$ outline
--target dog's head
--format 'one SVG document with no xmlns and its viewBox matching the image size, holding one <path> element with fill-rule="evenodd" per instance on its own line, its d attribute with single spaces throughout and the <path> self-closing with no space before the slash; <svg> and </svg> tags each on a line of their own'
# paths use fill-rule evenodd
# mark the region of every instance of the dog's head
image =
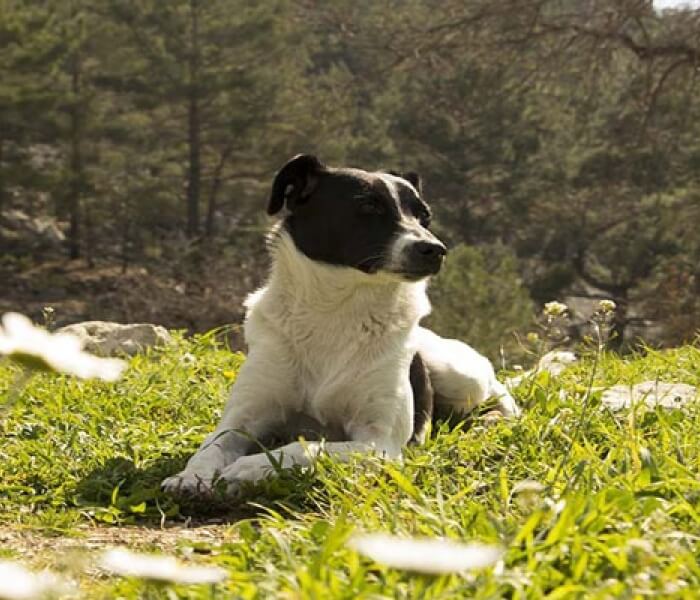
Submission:
<svg viewBox="0 0 700 600">
<path fill-rule="evenodd" d="M 399 174 L 395 173 L 369 172 L 357 169 L 325 167 L 314 155 L 298 155 L 289 161 L 275 177 L 268 209 L 269 214 L 274 215 L 286 207 L 289 213 L 283 224 L 299 251 L 311 259 L 329 264 L 357 269 L 368 274 L 386 273 L 407 281 L 416 281 L 439 272 L 447 249 L 429 230 L 431 215 L 430 209 L 421 196 L 419 176 L 414 173 Z"/>
</svg>

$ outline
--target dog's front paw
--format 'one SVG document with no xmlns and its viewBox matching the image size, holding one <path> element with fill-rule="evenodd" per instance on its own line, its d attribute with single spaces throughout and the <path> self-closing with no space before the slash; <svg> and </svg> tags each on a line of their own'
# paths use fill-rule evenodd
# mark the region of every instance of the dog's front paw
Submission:
<svg viewBox="0 0 700 600">
<path fill-rule="evenodd" d="M 228 497 L 235 497 L 240 495 L 243 488 L 248 485 L 256 483 L 271 476 L 275 473 L 275 469 L 266 455 L 251 455 L 240 458 L 223 470 L 215 484 L 216 488 L 221 490 Z"/>
<path fill-rule="evenodd" d="M 521 416 L 521 411 L 516 402 L 510 394 L 504 394 L 499 397 L 496 404 L 495 409 L 502 416 L 508 418 L 516 418 Z"/>
<path fill-rule="evenodd" d="M 212 478 L 204 477 L 196 473 L 184 471 L 176 475 L 166 478 L 161 484 L 161 490 L 170 495 L 177 497 L 211 497 L 214 492 L 214 487 L 212 483 Z"/>
</svg>

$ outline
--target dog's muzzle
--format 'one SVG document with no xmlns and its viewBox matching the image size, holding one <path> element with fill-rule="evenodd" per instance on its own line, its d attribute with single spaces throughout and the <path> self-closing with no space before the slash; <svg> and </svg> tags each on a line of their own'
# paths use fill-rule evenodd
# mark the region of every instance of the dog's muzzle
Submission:
<svg viewBox="0 0 700 600">
<path fill-rule="evenodd" d="M 434 275 L 438 273 L 442 265 L 448 249 L 440 241 L 434 241 L 417 241 L 413 243 L 407 248 L 408 254 L 406 262 L 409 271 L 417 275 L 424 276 Z"/>
</svg>

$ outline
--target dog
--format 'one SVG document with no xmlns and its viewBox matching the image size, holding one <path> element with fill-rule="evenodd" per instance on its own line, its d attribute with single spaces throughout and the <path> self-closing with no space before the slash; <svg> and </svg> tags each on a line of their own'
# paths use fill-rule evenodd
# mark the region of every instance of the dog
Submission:
<svg viewBox="0 0 700 600">
<path fill-rule="evenodd" d="M 420 179 L 416 173 L 375 172 L 326 166 L 313 155 L 298 155 L 285 164 L 274 179 L 268 209 L 270 216 L 286 210 L 285 218 L 274 227 L 268 239 L 272 265 L 267 284 L 246 299 L 245 339 L 249 348 L 216 431 L 209 435 L 181 473 L 166 479 L 161 486 L 168 493 L 183 496 L 207 496 L 220 489 L 226 496 L 236 496 L 245 482 L 256 482 L 281 468 L 311 465 L 321 452 L 345 460 L 350 454 L 373 452 L 388 458 L 400 458 L 405 445 L 423 441 L 435 407 L 463 414 L 492 398 L 498 411 L 508 417 L 517 416 L 520 410 L 506 389 L 496 378 L 491 362 L 463 342 L 442 338 L 418 324 L 431 310 L 425 287 L 429 278 L 440 270 L 448 250 L 430 230 L 431 210 L 422 197 Z M 274 450 L 259 451 L 282 443 Z"/>
</svg>

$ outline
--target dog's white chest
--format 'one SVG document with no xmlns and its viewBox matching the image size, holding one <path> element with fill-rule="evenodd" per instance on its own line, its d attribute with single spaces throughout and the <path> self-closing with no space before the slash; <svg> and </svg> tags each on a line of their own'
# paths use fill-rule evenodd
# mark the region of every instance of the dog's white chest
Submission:
<svg viewBox="0 0 700 600">
<path fill-rule="evenodd" d="M 267 353 L 274 352 L 280 369 L 293 374 L 294 385 L 284 401 L 285 406 L 308 415 L 325 425 L 344 428 L 367 427 L 377 423 L 396 429 L 404 444 L 410 436 L 413 416 L 412 395 L 408 375 L 413 353 L 412 333 L 429 307 L 423 283 L 376 283 L 376 277 L 369 283 L 363 274 L 316 263 L 290 250 L 286 251 L 282 245 L 268 285 L 251 296 L 247 302 L 246 337 L 250 346 L 264 345 Z"/>
<path fill-rule="evenodd" d="M 410 392 L 410 388 L 385 383 L 402 377 L 408 382 L 408 367 L 412 353 L 407 342 L 407 334 L 404 330 L 397 331 L 379 315 L 368 313 L 360 317 L 351 315 L 342 310 L 335 313 L 318 312 L 307 306 L 288 306 L 272 318 L 261 311 L 267 302 L 263 302 L 249 315 L 248 328 L 254 328 L 257 338 L 253 343 L 257 343 L 261 337 L 267 340 L 273 339 L 279 362 L 285 364 L 294 375 L 295 389 L 290 391 L 295 409 L 307 414 L 324 424 L 345 427 L 367 402 L 393 402 L 397 395 Z M 254 314 L 260 308 L 262 315 Z"/>
</svg>

